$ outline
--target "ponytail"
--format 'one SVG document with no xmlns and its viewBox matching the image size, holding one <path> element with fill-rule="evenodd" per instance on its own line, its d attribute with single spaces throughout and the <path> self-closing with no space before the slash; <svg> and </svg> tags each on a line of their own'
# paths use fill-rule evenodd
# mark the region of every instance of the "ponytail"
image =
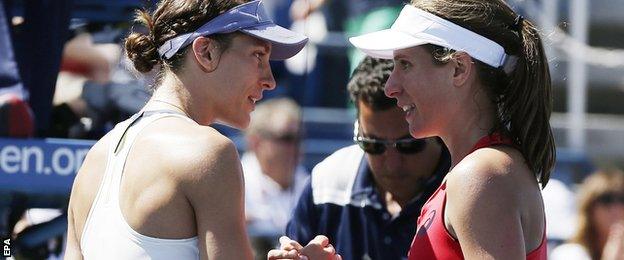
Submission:
<svg viewBox="0 0 624 260">
<path fill-rule="evenodd" d="M 536 178 L 544 187 L 548 181 L 555 162 L 555 145 L 549 121 L 552 108 L 552 98 L 551 81 L 548 64 L 537 28 L 529 21 L 518 15 L 502 0 L 412 0 L 411 4 L 450 21 L 500 44 L 516 63 L 515 66 L 507 66 L 495 68 L 475 59 L 478 75 L 488 95 L 497 108 L 497 122 L 489 132 L 501 132 L 512 138 L 524 156 L 530 169 L 534 172 Z M 423 46 L 430 50 L 435 61 L 439 63 L 445 63 L 452 58 L 454 50 L 432 45 Z"/>
<path fill-rule="evenodd" d="M 529 166 L 536 175 L 543 188 L 547 183 L 555 161 L 555 149 L 554 140 L 549 122 L 552 108 L 552 97 L 551 80 L 547 60 L 539 34 L 535 26 L 530 21 L 522 20 L 518 27 L 521 44 L 515 69 L 508 76 L 507 85 L 503 87 L 500 97 L 499 110 L 499 118 L 502 126 L 507 126 L 510 134 L 517 142 Z"/>
</svg>

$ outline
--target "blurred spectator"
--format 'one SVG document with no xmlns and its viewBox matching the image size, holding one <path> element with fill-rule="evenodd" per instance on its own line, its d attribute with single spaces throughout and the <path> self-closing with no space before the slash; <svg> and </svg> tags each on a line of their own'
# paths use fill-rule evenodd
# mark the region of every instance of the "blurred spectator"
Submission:
<svg viewBox="0 0 624 260">
<path fill-rule="evenodd" d="M 0 1 L 0 95 L 7 93 L 11 93 L 18 96 L 19 98 L 23 98 L 28 93 L 25 93 L 22 85 L 14 52 L 11 40 L 12 39 L 9 25 L 10 18 L 5 10 L 4 1 Z"/>
<path fill-rule="evenodd" d="M 15 259 L 41 259 L 52 260 L 63 259 L 64 255 L 64 246 L 66 239 L 66 230 L 67 215 L 64 214 L 65 210 L 50 209 L 44 208 L 32 208 L 25 211 L 19 221 L 15 224 L 12 245 L 14 250 L 13 252 Z"/>
<path fill-rule="evenodd" d="M 0 1 L 0 137 L 32 137 L 34 133 L 34 118 L 29 105 L 25 101 L 27 94 L 21 81 L 11 41 L 11 36 L 8 21 L 10 21 L 6 14 L 3 1 Z"/>
<path fill-rule="evenodd" d="M 266 252 L 270 249 L 275 238 L 283 233 L 292 210 L 302 190 L 308 174 L 300 164 L 300 144 L 302 136 L 301 109 L 295 102 L 286 98 L 275 98 L 259 104 L 252 114 L 252 118 L 246 134 L 246 138 L 248 151 L 244 153 L 241 160 L 245 181 L 245 205 L 249 230 L 257 255 L 264 257 Z"/>
<path fill-rule="evenodd" d="M 546 216 L 546 222 L 548 223 L 547 234 L 548 244 L 549 248 L 560 245 L 572 237 L 576 230 L 577 223 L 576 216 L 576 198 L 574 192 L 560 180 L 555 178 L 551 178 L 548 183 L 548 184 L 542 191 L 542 195 L 544 203 L 544 208 Z"/>
<path fill-rule="evenodd" d="M 551 254 L 550 259 L 557 260 L 563 260 L 574 259 L 583 260 L 587 259 L 618 260 L 624 259 L 624 172 L 617 170 L 604 170 L 595 173 L 585 180 L 579 190 L 578 230 L 570 242 L 557 247 Z"/>
<path fill-rule="evenodd" d="M 14 137 L 21 138 L 32 137 L 34 134 L 34 124 L 32 112 L 28 104 L 21 98 L 13 94 L 7 93 L 3 94 L 0 94 L 0 137 Z"/>
<path fill-rule="evenodd" d="M 61 70 L 75 74 L 81 75 L 93 81 L 100 83 L 108 83 L 111 79 L 110 75 L 114 65 L 118 63 L 121 55 L 121 48 L 119 44 L 109 43 L 95 43 L 91 33 L 78 31 L 76 35 L 65 44 L 62 59 Z"/>
<path fill-rule="evenodd" d="M 299 200 L 293 216 L 288 225 L 286 234 L 291 238 L 305 244 L 318 235 L 326 235 L 343 259 L 405 259 L 411 242 L 416 232 L 416 222 L 422 206 L 440 184 L 449 169 L 451 156 L 438 138 L 415 139 L 410 136 L 407 122 L 404 118 L 404 113 L 396 104 L 396 100 L 386 97 L 384 93 L 384 86 L 393 68 L 393 60 L 384 60 L 367 57 L 355 71 L 348 85 L 348 89 L 357 108 L 359 124 L 354 137 L 359 145 L 354 145 L 338 150 L 316 166 L 312 172 L 312 176 Z"/>
<path fill-rule="evenodd" d="M 345 33 L 349 36 L 361 35 L 365 33 L 376 31 L 389 28 L 397 17 L 406 0 L 346 0 L 343 4 L 346 11 L 346 17 L 344 17 L 343 25 Z M 290 13 L 292 20 L 298 20 L 305 19 L 313 12 L 317 10 L 327 3 L 327 0 L 294 0 L 291 6 Z M 352 48 L 349 52 L 350 68 L 350 72 L 354 69 L 364 57 L 364 54 Z"/>
<path fill-rule="evenodd" d="M 291 84 L 294 96 L 305 106 L 354 107 L 349 101 L 344 86 L 348 81 L 349 76 L 363 58 L 364 54 L 346 43 L 346 37 L 359 35 L 370 32 L 389 28 L 397 17 L 406 1 L 402 0 L 347 0 L 339 1 L 317 0 L 293 0 L 290 6 L 290 16 L 293 21 L 293 27 L 303 28 L 306 34 L 310 36 L 310 43 L 300 55 L 286 61 L 287 67 L 291 72 L 303 70 L 310 70 L 309 74 L 305 74 L 305 83 Z M 318 58 L 317 53 L 316 42 L 318 42 Z M 332 31 L 336 34 L 327 34 Z M 335 37 L 337 35 L 344 34 L 340 37 Z"/>
<path fill-rule="evenodd" d="M 120 65 L 122 49 L 118 43 L 95 43 L 93 39 L 96 34 L 106 32 L 97 32 L 93 34 L 85 32 L 80 32 L 66 44 L 63 54 L 61 71 L 58 78 L 53 102 L 54 106 L 52 114 L 53 120 L 49 136 L 64 138 L 98 139 L 107 131 L 103 127 L 109 122 L 113 125 L 139 111 L 145 104 L 149 98 L 150 94 L 143 82 L 135 80 L 120 80 L 117 73 L 121 70 L 129 73 L 125 67 Z M 116 73 L 116 78 L 111 76 Z"/>
<path fill-rule="evenodd" d="M 31 0 L 27 1 L 0 1 L 4 4 L 5 12 L 21 9 L 22 19 L 11 20 L 12 15 L 7 13 L 0 20 L 7 21 L 20 21 L 14 23 L 10 30 L 13 49 L 21 83 L 25 94 L 24 99 L 28 101 L 34 113 L 36 131 L 36 135 L 46 137 L 50 124 L 50 117 L 52 109 L 52 98 L 55 88 L 55 84 L 59 70 L 63 46 L 69 36 L 69 23 L 73 0 Z M 6 39 L 4 34 L 0 34 L 0 42 Z M 7 52 L 3 45 L 1 52 Z"/>
</svg>

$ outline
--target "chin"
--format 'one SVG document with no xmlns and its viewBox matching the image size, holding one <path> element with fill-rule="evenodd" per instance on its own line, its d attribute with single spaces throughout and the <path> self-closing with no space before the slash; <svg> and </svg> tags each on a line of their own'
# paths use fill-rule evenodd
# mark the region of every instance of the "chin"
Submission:
<svg viewBox="0 0 624 260">
<path fill-rule="evenodd" d="M 423 132 L 422 129 L 412 125 L 411 123 L 409 127 L 409 132 L 412 137 L 417 139 L 424 138 L 426 137 Z"/>
<path fill-rule="evenodd" d="M 417 139 L 428 138 L 438 136 L 438 134 L 434 133 L 430 130 L 432 129 L 426 129 L 422 127 L 419 127 L 410 125 L 409 128 L 409 132 L 412 137 Z"/>
<path fill-rule="evenodd" d="M 242 122 L 234 127 L 236 127 L 236 128 L 240 130 L 244 130 L 248 128 L 249 124 L 249 120 Z"/>
<path fill-rule="evenodd" d="M 250 118 L 248 114 L 247 116 L 243 118 L 229 119 L 224 119 L 222 123 L 228 126 L 235 128 L 239 130 L 244 130 L 248 127 L 250 123 Z"/>
</svg>

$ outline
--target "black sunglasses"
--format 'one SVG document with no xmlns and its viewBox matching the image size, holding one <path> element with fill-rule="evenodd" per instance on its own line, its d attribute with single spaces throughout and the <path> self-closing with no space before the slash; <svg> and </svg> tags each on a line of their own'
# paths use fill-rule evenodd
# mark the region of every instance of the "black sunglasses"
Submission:
<svg viewBox="0 0 624 260">
<path fill-rule="evenodd" d="M 596 198 L 596 202 L 600 204 L 607 205 L 611 205 L 617 203 L 624 205 L 624 194 L 610 192 L 601 195 Z"/>
<path fill-rule="evenodd" d="M 390 140 L 369 138 L 361 136 L 355 136 L 354 140 L 359 146 L 362 149 L 368 154 L 377 155 L 381 154 L 385 152 L 388 146 L 394 147 L 399 153 L 406 154 L 414 154 L 423 151 L 426 146 L 426 141 L 423 139 L 416 139 L 412 137 L 403 138 L 394 140 Z"/>
</svg>

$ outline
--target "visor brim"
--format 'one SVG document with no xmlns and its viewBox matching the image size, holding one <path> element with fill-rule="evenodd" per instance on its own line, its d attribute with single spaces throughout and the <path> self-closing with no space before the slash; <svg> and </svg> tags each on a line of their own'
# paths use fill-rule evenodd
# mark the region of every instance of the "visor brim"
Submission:
<svg viewBox="0 0 624 260">
<path fill-rule="evenodd" d="M 242 29 L 240 31 L 254 37 L 269 41 L 272 45 L 272 49 L 270 59 L 273 60 L 284 60 L 292 57 L 302 50 L 305 45 L 308 41 L 307 37 L 272 23 L 267 23 L 269 24 Z"/>
<path fill-rule="evenodd" d="M 427 39 L 421 39 L 399 31 L 391 29 L 386 29 L 379 31 L 370 33 L 359 36 L 349 38 L 349 41 L 357 48 L 366 54 L 374 58 L 391 59 L 393 58 L 393 51 L 413 47 L 425 44 L 432 43 L 432 41 Z"/>
</svg>

